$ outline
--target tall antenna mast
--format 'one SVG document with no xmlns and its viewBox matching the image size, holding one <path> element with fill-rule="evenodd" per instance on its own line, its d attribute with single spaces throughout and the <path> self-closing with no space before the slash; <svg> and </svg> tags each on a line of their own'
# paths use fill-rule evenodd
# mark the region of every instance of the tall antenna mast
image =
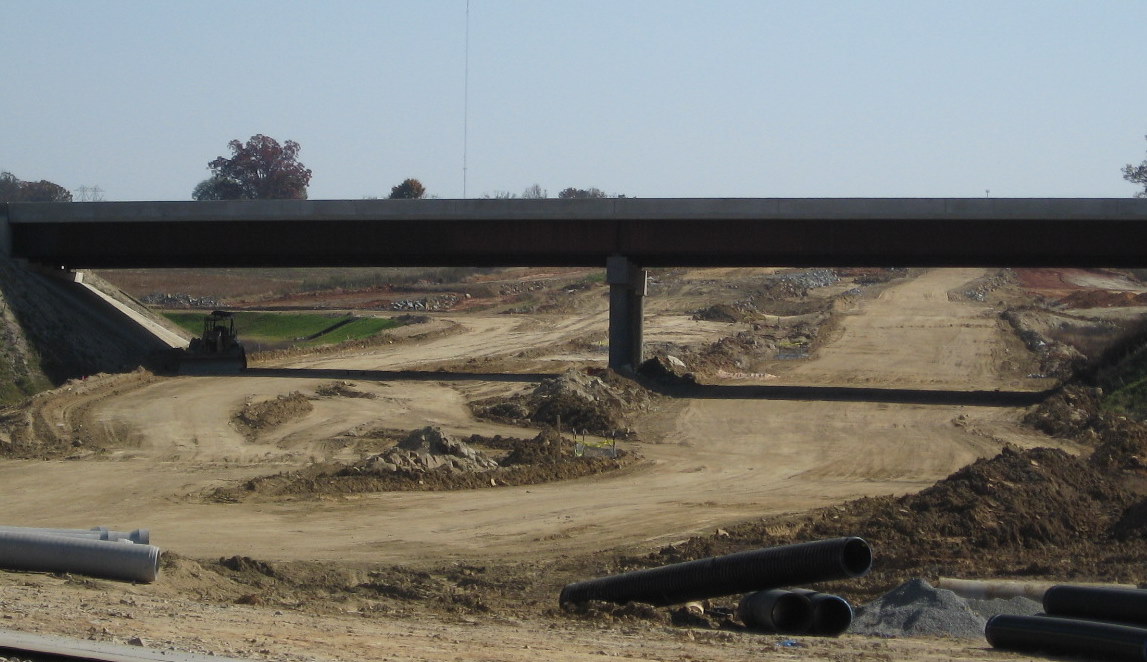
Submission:
<svg viewBox="0 0 1147 662">
<path fill-rule="evenodd" d="M 470 17 L 470 1 L 466 0 L 465 27 L 465 50 L 464 95 L 463 150 L 463 187 L 462 196 L 464 200 L 467 196 L 467 177 L 468 155 L 468 98 L 469 76 L 469 39 Z"/>
</svg>

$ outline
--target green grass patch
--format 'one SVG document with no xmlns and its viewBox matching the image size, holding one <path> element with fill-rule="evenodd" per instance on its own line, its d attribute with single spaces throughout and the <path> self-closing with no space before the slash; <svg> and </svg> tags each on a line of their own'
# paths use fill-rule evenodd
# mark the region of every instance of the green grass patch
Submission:
<svg viewBox="0 0 1147 662">
<path fill-rule="evenodd" d="M 400 326 L 400 323 L 395 320 L 387 318 L 360 318 L 322 335 L 312 340 L 300 343 L 305 346 L 325 345 L 368 338 L 382 331 Z"/>
<path fill-rule="evenodd" d="M 286 347 L 294 345 L 311 346 L 330 344 L 369 337 L 383 330 L 400 326 L 399 322 L 386 318 L 358 318 L 347 315 L 328 315 L 316 313 L 281 313 L 240 311 L 235 313 L 237 331 L 240 341 L 251 346 L 276 347 Z M 166 317 L 197 336 L 202 332 L 204 312 L 165 312 Z"/>
</svg>

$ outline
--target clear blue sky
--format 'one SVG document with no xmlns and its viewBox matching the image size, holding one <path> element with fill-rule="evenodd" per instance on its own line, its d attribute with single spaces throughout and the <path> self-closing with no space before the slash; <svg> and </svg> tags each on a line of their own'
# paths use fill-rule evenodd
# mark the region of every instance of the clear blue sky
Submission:
<svg viewBox="0 0 1147 662">
<path fill-rule="evenodd" d="M 49 179 L 70 189 L 99 185 L 108 200 L 183 200 L 208 173 L 206 163 L 227 152 L 226 142 L 259 133 L 301 143 L 300 160 L 314 172 L 309 195 L 313 199 L 383 197 L 406 176 L 418 178 L 439 198 L 462 197 L 464 142 L 468 145 L 466 192 L 470 198 L 539 184 L 553 195 L 568 185 L 642 197 L 968 196 L 1130 196 L 1136 188 L 1121 179 L 1120 167 L 1147 158 L 1147 3 L 1143 0 L 919 0 L 887 1 L 469 0 L 469 141 L 463 141 L 467 0 L 376 1 L 108 1 L 0 0 L 0 168 L 27 180 Z"/>
</svg>

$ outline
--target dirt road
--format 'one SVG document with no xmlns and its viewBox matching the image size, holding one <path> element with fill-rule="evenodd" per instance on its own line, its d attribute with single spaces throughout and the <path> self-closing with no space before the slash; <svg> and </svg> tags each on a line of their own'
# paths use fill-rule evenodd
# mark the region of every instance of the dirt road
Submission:
<svg viewBox="0 0 1147 662">
<path fill-rule="evenodd" d="M 99 522 L 122 526 L 150 526 L 165 547 L 198 558 L 238 553 L 266 559 L 336 559 L 368 562 L 529 557 L 550 554 L 557 543 L 567 553 L 659 544 L 738 519 L 807 509 L 858 496 L 915 491 L 974 459 L 995 452 L 1003 439 L 1023 445 L 1046 442 L 1015 427 L 1015 411 L 998 408 L 852 402 L 846 403 L 721 399 L 669 401 L 644 417 L 638 449 L 648 461 L 620 475 L 545 485 L 460 492 L 371 494 L 348 499 L 243 505 L 202 503 L 195 497 L 207 488 L 292 467 L 329 454 L 324 442 L 335 434 L 369 423 L 404 429 L 430 424 L 458 433 L 508 434 L 516 430 L 473 420 L 463 402 L 476 385 L 425 381 L 355 382 L 376 399 L 319 399 L 310 415 L 252 443 L 229 423 L 230 414 L 249 399 L 264 399 L 297 390 L 309 393 L 326 379 L 278 377 L 180 377 L 125 389 L 89 403 L 79 420 L 119 440 L 113 462 L 0 463 L 0 479 L 6 486 L 6 522 L 23 525 L 81 526 Z M 1010 344 L 984 305 L 949 302 L 946 292 L 979 275 L 975 270 L 934 271 L 892 288 L 845 318 L 838 340 L 784 379 L 797 383 L 920 386 L 960 389 L 1016 386 L 993 372 L 994 361 Z M 459 318 L 465 332 L 414 345 L 387 346 L 350 356 L 308 358 L 291 362 L 290 367 L 327 370 L 337 379 L 343 370 L 389 370 L 543 348 L 603 328 L 604 313 L 579 319 L 526 319 L 504 316 Z M 71 490 L 43 490 L 44 484 L 73 486 Z"/>
<path fill-rule="evenodd" d="M 465 406 L 467 399 L 530 386 L 524 382 L 411 380 L 374 381 L 349 375 L 348 370 L 432 369 L 444 365 L 557 371 L 560 357 L 605 361 L 593 351 L 572 351 L 566 341 L 603 334 L 606 321 L 604 306 L 583 317 L 459 316 L 461 332 L 424 341 L 372 348 L 350 355 L 285 359 L 252 377 L 185 377 L 120 383 L 113 388 L 79 388 L 52 402 L 50 424 L 65 438 L 97 437 L 114 451 L 102 461 L 0 462 L 6 525 L 148 527 L 163 548 L 194 558 L 246 555 L 259 559 L 315 559 L 407 565 L 531 561 L 622 547 L 649 549 L 735 520 L 808 509 L 858 496 L 915 491 L 1008 441 L 1025 446 L 1050 443 L 1016 426 L 1017 409 L 881 402 L 876 398 L 839 402 L 722 398 L 662 401 L 640 420 L 638 449 L 647 461 L 620 474 L 545 485 L 455 492 L 374 494 L 334 500 L 230 504 L 204 504 L 197 496 L 210 488 L 339 454 L 329 438 L 372 424 L 405 429 L 434 424 L 454 433 L 534 434 L 473 420 Z M 663 660 L 833 659 L 858 660 L 1034 659 L 990 651 L 983 641 L 919 639 L 802 639 L 798 648 L 787 648 L 784 637 L 681 629 L 641 623 L 619 626 L 534 615 L 527 618 L 399 617 L 361 613 L 351 604 L 322 613 L 236 604 L 203 572 L 175 569 L 150 586 L 0 572 L 0 615 L 15 629 L 101 639 L 140 637 L 150 646 L 283 660 L 588 660 L 616 656 Z M 947 292 L 980 275 L 977 270 L 930 271 L 850 310 L 831 342 L 769 383 L 863 388 L 1019 390 L 1043 386 L 1001 367 L 1018 347 L 984 304 L 949 301 Z M 319 398 L 308 415 L 251 441 L 231 426 L 230 415 L 249 400 L 261 400 L 347 378 L 375 398 Z M 647 331 L 661 338 L 713 339 L 731 326 L 696 322 L 653 305 Z"/>
</svg>

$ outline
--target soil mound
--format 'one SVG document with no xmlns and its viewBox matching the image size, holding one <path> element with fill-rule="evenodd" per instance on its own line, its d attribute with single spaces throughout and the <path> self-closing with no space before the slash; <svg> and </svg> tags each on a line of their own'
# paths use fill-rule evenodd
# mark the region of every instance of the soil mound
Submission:
<svg viewBox="0 0 1147 662">
<path fill-rule="evenodd" d="M 1026 423 L 1050 435 L 1072 439 L 1094 448 L 1088 462 L 1094 467 L 1104 472 L 1147 473 L 1147 425 L 1127 417 L 1116 415 L 1105 409 L 1101 397 L 1102 390 L 1074 384 L 1066 386 L 1028 413 L 1024 419 Z"/>
<path fill-rule="evenodd" d="M 948 544 L 952 538 L 958 538 L 974 549 L 1023 548 L 1062 544 L 1078 538 L 1098 539 L 1130 503 L 1132 497 L 1128 492 L 1078 458 L 1059 450 L 1042 448 L 1020 451 L 1009 445 L 996 458 L 980 460 L 961 469 L 932 487 L 902 500 L 901 507 L 907 508 L 915 525 L 915 537 Z"/>
<path fill-rule="evenodd" d="M 1121 477 L 1103 472 L 1085 460 L 1056 449 L 1039 448 L 1023 451 L 1007 446 L 997 457 L 976 461 L 920 493 L 899 497 L 864 498 L 802 516 L 773 518 L 727 528 L 718 535 L 694 538 L 645 557 L 622 560 L 622 565 L 631 568 L 696 559 L 754 548 L 847 535 L 862 535 L 872 546 L 876 559 L 872 573 L 865 578 L 828 586 L 829 590 L 865 600 L 905 581 L 918 576 L 1041 576 L 1063 581 L 1083 579 L 1128 582 L 1147 582 L 1147 549 L 1139 542 L 1119 543 L 1143 534 L 1147 507 L 1123 486 Z"/>
<path fill-rule="evenodd" d="M 1105 471 L 1144 474 L 1147 470 L 1147 428 L 1144 424 L 1121 417 L 1117 417 L 1109 419 L 1105 417 L 1097 428 L 1098 442 L 1089 459 L 1091 465 Z"/>
<path fill-rule="evenodd" d="M 239 412 L 234 416 L 233 420 L 237 428 L 248 438 L 253 438 L 261 431 L 275 427 L 297 418 L 301 418 L 312 411 L 313 406 L 306 396 L 296 391 L 288 394 L 278 396 L 274 399 L 260 402 L 247 402 Z"/>
<path fill-rule="evenodd" d="M 573 431 L 610 436 L 629 436 L 627 412 L 637 411 L 648 404 L 650 396 L 640 385 L 605 371 L 599 376 L 575 370 L 569 370 L 556 377 L 542 381 L 529 395 L 477 402 L 473 406 L 475 414 L 481 417 L 508 422 L 528 421 L 538 425 L 545 425 Z"/>
<path fill-rule="evenodd" d="M 745 313 L 731 305 L 728 304 L 718 303 L 697 311 L 692 315 L 692 319 L 696 320 L 705 321 L 735 323 L 745 320 Z"/>
<path fill-rule="evenodd" d="M 1073 384 L 1066 386 L 1047 398 L 1025 416 L 1024 423 L 1053 436 L 1080 440 L 1084 432 L 1093 428 L 1100 422 L 1099 399 L 1096 390 Z"/>
<path fill-rule="evenodd" d="M 373 393 L 358 390 L 353 382 L 345 381 L 328 383 L 315 388 L 316 395 L 320 397 L 334 397 L 357 398 L 375 399 L 377 396 Z"/>
<path fill-rule="evenodd" d="M 1065 307 L 1076 309 L 1093 308 L 1126 307 L 1141 306 L 1147 304 L 1147 293 L 1139 293 L 1127 291 L 1087 290 L 1077 290 L 1063 297 L 1058 302 Z"/>
<path fill-rule="evenodd" d="M 425 472 L 441 468 L 453 472 L 472 472 L 483 471 L 498 467 L 498 462 L 461 441 L 445 435 L 440 428 L 429 426 L 412 432 L 396 446 L 355 465 L 370 473 L 406 471 Z"/>
<path fill-rule="evenodd" d="M 549 428 L 530 440 L 500 437 L 488 438 L 473 435 L 465 442 L 449 437 L 436 428 L 428 427 L 410 433 L 392 448 L 350 464 L 338 463 L 314 464 L 299 470 L 254 478 L 237 487 L 218 488 L 205 496 L 208 501 L 234 503 L 253 499 L 308 499 L 386 491 L 438 491 L 526 485 L 578 478 L 622 469 L 633 465 L 641 459 L 635 454 L 618 449 L 616 457 L 580 456 L 575 443 Z M 478 444 L 490 452 L 476 449 Z"/>
</svg>

